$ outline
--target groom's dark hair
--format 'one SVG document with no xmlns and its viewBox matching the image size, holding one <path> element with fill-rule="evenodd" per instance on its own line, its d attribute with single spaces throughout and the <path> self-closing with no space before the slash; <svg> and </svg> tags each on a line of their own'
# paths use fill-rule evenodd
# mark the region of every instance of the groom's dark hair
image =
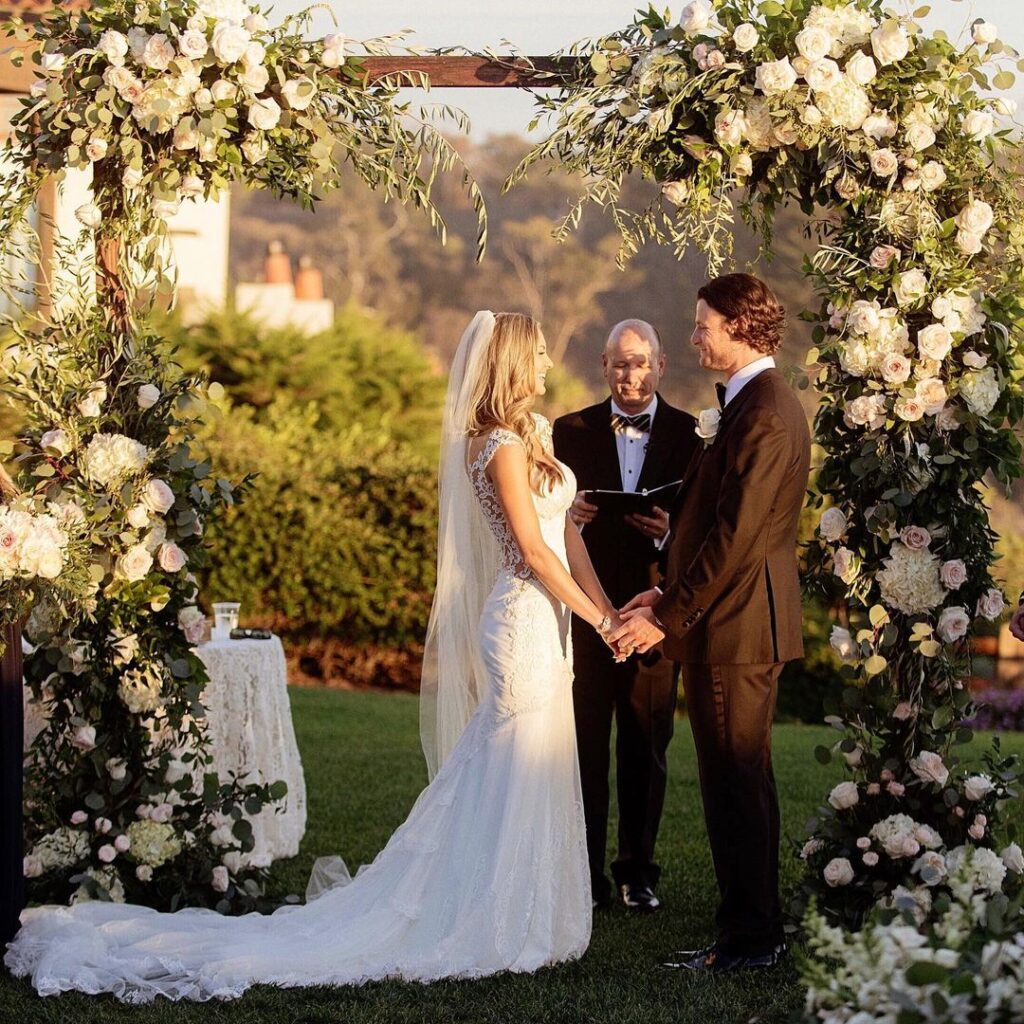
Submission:
<svg viewBox="0 0 1024 1024">
<path fill-rule="evenodd" d="M 779 350 L 785 325 L 785 310 L 769 286 L 752 274 L 734 273 L 716 277 L 698 289 L 697 296 L 726 318 L 728 332 L 735 339 L 766 355 L 773 354 Z"/>
</svg>

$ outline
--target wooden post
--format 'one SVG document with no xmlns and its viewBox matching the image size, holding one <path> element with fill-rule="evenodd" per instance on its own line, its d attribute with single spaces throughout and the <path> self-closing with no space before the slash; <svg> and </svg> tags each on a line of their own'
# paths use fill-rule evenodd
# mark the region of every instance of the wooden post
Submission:
<svg viewBox="0 0 1024 1024">
<path fill-rule="evenodd" d="M 0 948 L 13 937 L 18 927 L 19 915 L 26 901 L 23 872 L 23 823 L 22 808 L 24 727 L 23 720 L 23 675 L 20 625 L 12 624 L 3 628 L 3 637 L 6 647 L 0 666 L 0 824 Z"/>
</svg>

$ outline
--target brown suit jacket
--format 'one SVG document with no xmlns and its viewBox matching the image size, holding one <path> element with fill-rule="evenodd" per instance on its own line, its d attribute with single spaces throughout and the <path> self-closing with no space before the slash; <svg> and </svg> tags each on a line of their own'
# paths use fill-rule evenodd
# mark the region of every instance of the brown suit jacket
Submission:
<svg viewBox="0 0 1024 1024">
<path fill-rule="evenodd" d="M 769 664 L 798 659 L 803 656 L 801 595 L 796 554 L 798 521 L 807 488 L 810 458 L 810 439 L 806 416 L 794 393 L 778 370 L 768 369 L 749 381 L 723 412 L 716 439 L 695 457 L 675 524 L 668 558 L 665 591 L 652 610 L 667 629 L 664 651 L 678 662 L 714 664 Z"/>
</svg>

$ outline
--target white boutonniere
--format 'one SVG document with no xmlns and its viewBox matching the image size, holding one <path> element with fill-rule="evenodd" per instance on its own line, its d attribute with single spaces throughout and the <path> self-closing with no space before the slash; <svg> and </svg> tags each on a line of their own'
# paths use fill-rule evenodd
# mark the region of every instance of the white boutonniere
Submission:
<svg viewBox="0 0 1024 1024">
<path fill-rule="evenodd" d="M 713 443 L 719 428 L 721 417 L 721 410 L 717 408 L 707 408 L 699 412 L 695 431 L 697 435 L 704 443 L 707 448 Z"/>
</svg>

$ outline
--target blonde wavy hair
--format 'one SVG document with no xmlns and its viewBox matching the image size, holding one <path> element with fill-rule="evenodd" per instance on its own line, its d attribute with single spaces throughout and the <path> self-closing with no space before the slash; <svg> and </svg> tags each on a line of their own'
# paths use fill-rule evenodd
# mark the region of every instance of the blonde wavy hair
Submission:
<svg viewBox="0 0 1024 1024">
<path fill-rule="evenodd" d="M 526 451 L 531 485 L 538 494 L 563 481 L 563 475 L 557 464 L 537 440 L 536 424 L 532 412 L 535 394 L 537 344 L 541 334 L 540 324 L 532 317 L 519 313 L 498 313 L 495 317 L 495 327 L 484 358 L 484 365 L 472 401 L 467 426 L 469 436 L 478 437 L 495 429 L 502 428 L 514 432 L 523 440 Z"/>
</svg>

